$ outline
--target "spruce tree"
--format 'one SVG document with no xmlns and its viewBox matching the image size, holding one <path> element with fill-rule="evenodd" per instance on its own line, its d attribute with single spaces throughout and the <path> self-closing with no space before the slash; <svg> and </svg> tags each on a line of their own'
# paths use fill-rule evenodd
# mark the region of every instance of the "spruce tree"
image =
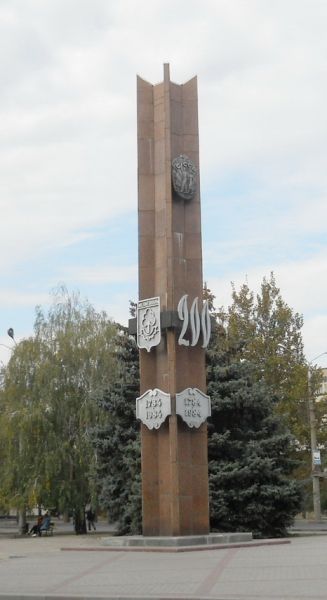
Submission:
<svg viewBox="0 0 327 600">
<path fill-rule="evenodd" d="M 295 463 L 289 458 L 293 438 L 285 428 L 281 419 L 274 410 L 275 399 L 269 387 L 262 381 L 257 381 L 253 365 L 247 361 L 234 362 L 229 353 L 217 351 L 217 342 L 208 354 L 208 393 L 211 397 L 212 409 L 212 416 L 209 422 L 209 475 L 211 526 L 213 530 L 226 531 L 250 531 L 257 537 L 273 537 L 284 536 L 295 515 L 300 509 L 300 492 L 297 484 L 289 478 Z"/>
<path fill-rule="evenodd" d="M 119 534 L 136 534 L 141 532 L 141 480 L 139 424 L 135 416 L 135 401 L 139 393 L 139 374 L 138 351 L 135 340 L 128 333 L 126 329 L 120 326 L 120 330 L 116 340 L 116 354 L 118 365 L 115 379 L 98 401 L 107 414 L 106 422 L 98 425 L 93 432 L 92 438 L 97 457 L 97 466 L 95 476 L 100 505 L 108 511 L 109 519 L 117 523 Z"/>
</svg>

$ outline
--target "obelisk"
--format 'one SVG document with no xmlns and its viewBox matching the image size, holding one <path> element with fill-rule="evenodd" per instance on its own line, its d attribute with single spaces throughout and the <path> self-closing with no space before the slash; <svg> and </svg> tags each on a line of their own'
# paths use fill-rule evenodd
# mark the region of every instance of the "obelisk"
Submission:
<svg viewBox="0 0 327 600">
<path fill-rule="evenodd" d="M 207 434 L 206 420 L 201 417 L 202 398 L 206 391 L 204 338 L 206 321 L 202 299 L 203 289 L 202 268 L 197 78 L 180 85 L 170 82 L 169 65 L 164 64 L 164 82 L 153 85 L 137 77 L 138 169 L 139 261 L 139 298 L 141 302 L 148 299 L 146 316 L 142 320 L 142 332 L 156 343 L 152 348 L 140 348 L 140 365 L 141 395 L 148 393 L 141 425 L 142 453 L 142 512 L 144 536 L 181 536 L 209 533 Z M 148 424 L 160 411 L 149 412 L 148 408 L 162 406 L 165 399 L 152 402 L 149 394 L 158 394 L 152 390 L 161 390 L 170 400 L 167 419 L 154 426 Z M 159 336 L 151 306 L 156 304 L 156 297 L 160 301 L 161 331 Z M 179 393 L 182 410 L 186 420 L 176 414 L 176 399 Z M 175 168 L 175 184 L 171 178 Z M 185 332 L 181 333 L 184 322 Z"/>
</svg>

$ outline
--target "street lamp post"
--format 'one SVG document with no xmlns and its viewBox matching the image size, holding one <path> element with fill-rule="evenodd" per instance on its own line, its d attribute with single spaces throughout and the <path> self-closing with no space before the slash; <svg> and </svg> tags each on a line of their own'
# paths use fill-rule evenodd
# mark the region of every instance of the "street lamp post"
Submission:
<svg viewBox="0 0 327 600">
<path fill-rule="evenodd" d="M 23 508 L 18 510 L 18 523 L 19 531 L 21 535 L 25 534 L 27 531 L 26 514 L 26 510 L 27 509 Z M 17 347 L 17 343 L 14 336 L 14 329 L 10 327 L 7 331 L 7 335 L 12 339 L 15 345 Z M 21 432 L 19 432 L 19 437 L 18 450 L 21 455 L 22 452 L 22 445 Z M 4 344 L 0 344 L 0 345 L 5 347 L 12 351 L 14 350 L 14 347 L 10 347 Z"/>
<path fill-rule="evenodd" d="M 14 332 L 13 328 L 9 328 L 7 331 L 7 335 L 12 339 L 16 347 L 17 343 L 14 336 Z M 0 343 L 0 346 L 4 347 L 11 351 L 13 350 L 13 347 L 11 346 L 5 345 L 7 344 Z"/>
<path fill-rule="evenodd" d="M 13 340 L 15 345 L 17 345 L 14 335 L 14 329 L 10 327 L 7 331 L 8 336 Z"/>
<path fill-rule="evenodd" d="M 316 522 L 321 522 L 321 512 L 320 489 L 320 482 L 319 478 L 320 474 L 320 468 L 317 472 L 315 460 L 317 449 L 316 423 L 315 408 L 315 402 L 314 400 L 311 382 L 311 372 L 310 368 L 313 362 L 322 356 L 327 354 L 327 352 L 323 352 L 317 356 L 308 363 L 308 401 L 309 411 L 310 433 L 311 446 L 312 466 L 312 475 L 313 497 L 314 518 Z"/>
</svg>

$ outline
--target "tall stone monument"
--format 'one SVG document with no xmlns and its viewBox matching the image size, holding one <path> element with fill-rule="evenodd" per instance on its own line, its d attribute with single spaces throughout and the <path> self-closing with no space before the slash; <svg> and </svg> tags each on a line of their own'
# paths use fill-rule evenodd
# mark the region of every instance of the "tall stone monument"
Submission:
<svg viewBox="0 0 327 600">
<path fill-rule="evenodd" d="M 169 64 L 164 64 L 164 81 L 154 86 L 138 77 L 137 82 L 138 168 L 139 260 L 139 296 L 137 326 L 137 336 L 140 349 L 140 367 L 141 389 L 137 403 L 137 416 L 141 419 L 143 528 L 143 536 L 179 536 L 209 533 L 207 434 L 206 418 L 210 413 L 210 399 L 206 396 L 205 351 L 210 335 L 210 320 L 207 307 L 203 300 L 199 158 L 197 78 L 192 79 L 181 86 L 170 81 Z"/>
</svg>

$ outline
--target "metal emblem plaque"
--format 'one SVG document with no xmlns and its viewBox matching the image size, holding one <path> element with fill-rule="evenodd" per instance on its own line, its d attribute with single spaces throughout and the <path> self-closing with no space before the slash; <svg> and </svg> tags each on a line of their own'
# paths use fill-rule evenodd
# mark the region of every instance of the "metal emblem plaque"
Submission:
<svg viewBox="0 0 327 600">
<path fill-rule="evenodd" d="M 155 297 L 139 301 L 137 307 L 137 344 L 140 349 L 145 348 L 149 353 L 152 347 L 158 345 L 161 340 L 160 313 L 160 297 Z"/>
<path fill-rule="evenodd" d="M 172 161 L 172 182 L 174 191 L 182 198 L 188 200 L 192 200 L 195 195 L 197 179 L 196 174 L 197 173 L 196 168 L 192 160 L 185 155 L 181 154 Z"/>
<path fill-rule="evenodd" d="M 183 322 L 182 328 L 178 340 L 178 345 L 190 346 L 188 345 L 195 346 L 198 342 L 201 330 L 202 330 L 203 341 L 202 348 L 206 348 L 209 344 L 211 333 L 211 323 L 208 303 L 206 300 L 203 304 L 201 319 L 198 304 L 198 296 L 193 301 L 189 312 L 187 300 L 189 295 L 185 294 L 181 298 L 178 304 L 177 311 L 179 319 Z M 191 345 L 189 340 L 184 337 L 187 332 L 190 321 L 191 336 L 192 334 Z"/>
<path fill-rule="evenodd" d="M 136 417 L 142 421 L 142 423 L 148 427 L 148 429 L 158 429 L 169 415 L 171 414 L 171 395 L 156 388 L 155 389 L 146 391 L 146 392 L 136 399 Z"/>
<path fill-rule="evenodd" d="M 205 394 L 196 388 L 188 388 L 176 394 L 176 414 L 180 415 L 182 419 L 186 422 L 188 426 L 197 428 L 206 421 L 207 417 L 211 415 L 211 406 L 210 397 Z"/>
</svg>

